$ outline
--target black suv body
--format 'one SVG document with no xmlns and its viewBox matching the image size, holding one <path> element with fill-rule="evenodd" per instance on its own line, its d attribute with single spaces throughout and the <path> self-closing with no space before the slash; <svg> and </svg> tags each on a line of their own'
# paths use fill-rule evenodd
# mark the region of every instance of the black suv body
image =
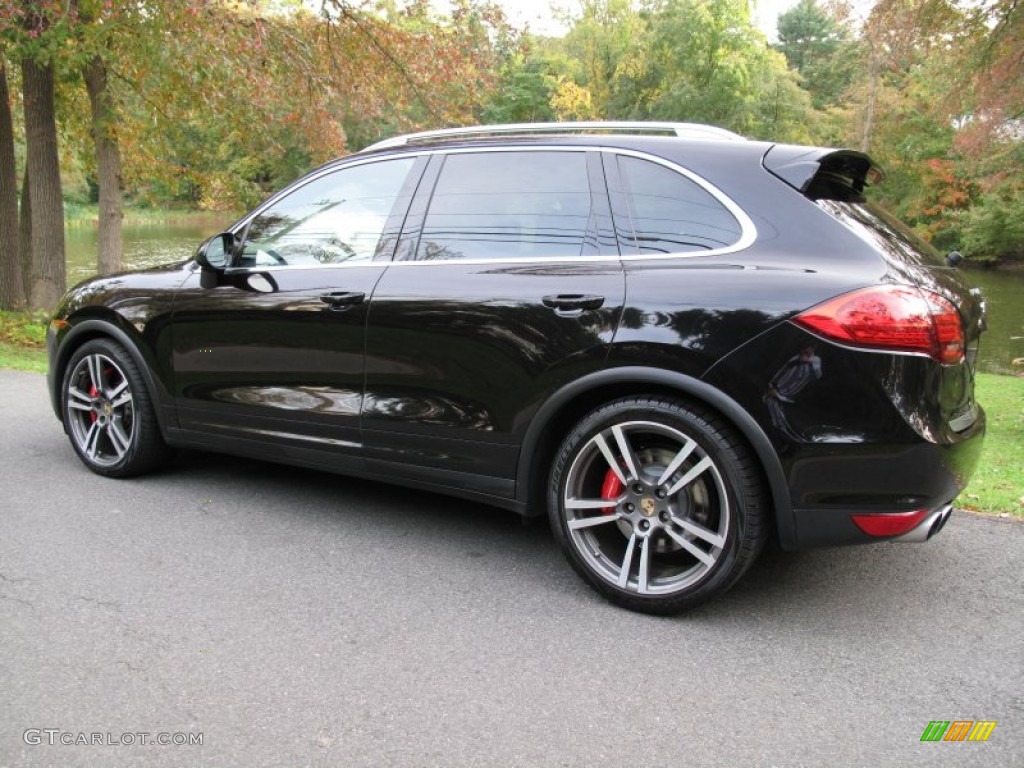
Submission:
<svg viewBox="0 0 1024 768">
<path fill-rule="evenodd" d="M 877 171 L 863 153 L 749 141 L 698 126 L 600 125 L 485 128 L 403 137 L 320 168 L 273 197 L 181 264 L 87 281 L 67 293 L 50 328 L 50 388 L 54 409 L 84 463 L 104 475 L 136 474 L 161 462 L 167 445 L 228 452 L 455 494 L 529 515 L 546 514 L 573 567 L 599 591 L 629 608 L 655 612 L 680 611 L 726 590 L 749 566 L 770 534 L 787 549 L 894 539 L 923 541 L 942 527 L 975 465 L 986 421 L 974 398 L 974 371 L 985 308 L 957 271 L 896 221 L 863 200 L 864 187 Z"/>
</svg>

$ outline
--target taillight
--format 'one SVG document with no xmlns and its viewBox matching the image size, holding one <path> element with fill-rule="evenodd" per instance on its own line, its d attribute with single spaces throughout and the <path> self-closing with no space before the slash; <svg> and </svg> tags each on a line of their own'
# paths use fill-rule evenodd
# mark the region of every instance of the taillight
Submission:
<svg viewBox="0 0 1024 768">
<path fill-rule="evenodd" d="M 927 509 L 898 513 L 868 513 L 851 515 L 853 522 L 866 534 L 876 537 L 895 536 L 904 534 L 912 530 L 920 524 L 928 514 Z"/>
<path fill-rule="evenodd" d="M 795 323 L 830 340 L 863 348 L 927 354 L 942 364 L 960 363 L 964 357 L 965 340 L 959 313 L 952 303 L 939 295 L 910 286 L 877 286 L 851 292 L 825 302 L 802 313 L 794 318 Z"/>
</svg>

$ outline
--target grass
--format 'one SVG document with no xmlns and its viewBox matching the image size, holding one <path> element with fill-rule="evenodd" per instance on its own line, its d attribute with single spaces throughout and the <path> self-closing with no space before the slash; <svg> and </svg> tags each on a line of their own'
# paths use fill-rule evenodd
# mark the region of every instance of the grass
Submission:
<svg viewBox="0 0 1024 768">
<path fill-rule="evenodd" d="M 16 312 L 0 310 L 0 341 L 17 346 L 29 348 L 41 348 L 45 346 L 47 325 L 49 321 L 49 314 L 45 312 Z"/>
<path fill-rule="evenodd" d="M 47 314 L 0 311 L 0 367 L 45 373 L 47 369 L 47 360 L 45 346 L 45 337 L 48 318 Z"/>
<path fill-rule="evenodd" d="M 31 347 L 23 347 L 0 340 L 0 368 L 4 368 L 42 373 L 47 373 L 47 358 L 45 350 Z"/>
<path fill-rule="evenodd" d="M 989 374 L 979 374 L 976 384 L 977 399 L 985 409 L 988 417 L 988 430 L 979 465 L 966 491 L 957 499 L 956 506 L 974 511 L 1024 519 L 1024 378 Z"/>
<path fill-rule="evenodd" d="M 991 374 L 979 374 L 976 383 L 977 398 L 986 410 L 988 418 L 988 431 L 978 467 L 966 491 L 955 501 L 958 507 L 981 513 L 1024 518 L 1024 378 Z M 46 315 L 0 311 L 0 367 L 43 373 L 47 370 L 45 335 L 47 320 Z"/>
<path fill-rule="evenodd" d="M 177 207 L 163 207 L 155 208 L 137 204 L 127 203 L 123 210 L 125 222 L 138 224 L 155 223 L 163 223 L 180 216 L 189 217 L 205 215 L 223 217 L 223 212 L 211 212 L 185 206 Z M 95 203 L 83 203 L 72 201 L 64 201 L 64 221 L 67 226 L 91 226 L 99 219 L 99 206 Z"/>
</svg>

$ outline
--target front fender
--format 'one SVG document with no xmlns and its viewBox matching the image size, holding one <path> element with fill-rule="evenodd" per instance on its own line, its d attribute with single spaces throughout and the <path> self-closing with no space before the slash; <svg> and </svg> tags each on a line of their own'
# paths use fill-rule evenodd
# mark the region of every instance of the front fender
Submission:
<svg viewBox="0 0 1024 768">
<path fill-rule="evenodd" d="M 63 421 L 61 405 L 61 393 L 66 366 L 74 351 L 88 340 L 101 337 L 112 338 L 124 347 L 142 374 L 149 394 L 155 406 L 156 415 L 162 432 L 169 426 L 176 426 L 176 418 L 169 390 L 162 378 L 154 372 L 159 369 L 155 353 L 143 342 L 143 338 L 126 319 L 114 312 L 107 312 L 100 316 L 92 316 L 85 319 L 71 320 L 68 328 L 62 332 L 54 332 L 52 323 L 48 339 L 49 357 L 48 386 L 52 407 L 59 420 Z"/>
</svg>

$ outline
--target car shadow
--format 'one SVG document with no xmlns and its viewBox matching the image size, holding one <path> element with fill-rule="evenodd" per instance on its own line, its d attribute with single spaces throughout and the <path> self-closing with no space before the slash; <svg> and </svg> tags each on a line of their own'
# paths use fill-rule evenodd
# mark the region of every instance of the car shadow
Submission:
<svg viewBox="0 0 1024 768">
<path fill-rule="evenodd" d="M 460 560 L 479 559 L 482 567 L 514 570 L 518 581 L 529 580 L 533 588 L 561 596 L 562 600 L 581 601 L 588 610 L 598 605 L 617 610 L 583 584 L 567 566 L 544 516 L 530 519 L 482 503 L 384 483 L 238 457 L 190 451 L 158 475 L 145 478 L 145 483 L 179 483 L 183 474 L 193 483 L 220 490 L 221 496 L 243 489 L 275 514 L 328 526 L 340 537 L 371 524 L 386 538 L 405 541 L 406 555 L 426 549 Z M 821 624 L 837 613 L 869 615 L 898 609 L 911 602 L 928 600 L 946 565 L 934 544 L 923 546 L 892 544 L 787 552 L 770 540 L 759 559 L 729 593 L 671 620 L 727 623 L 756 616 L 759 621 Z"/>
</svg>

